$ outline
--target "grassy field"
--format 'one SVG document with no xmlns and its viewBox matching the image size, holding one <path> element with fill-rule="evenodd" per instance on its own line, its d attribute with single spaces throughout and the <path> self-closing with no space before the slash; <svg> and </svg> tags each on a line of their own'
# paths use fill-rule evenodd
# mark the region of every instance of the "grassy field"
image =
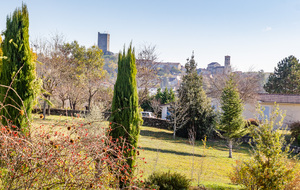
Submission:
<svg viewBox="0 0 300 190">
<path fill-rule="evenodd" d="M 231 184 L 228 175 L 236 161 L 237 160 L 241 160 L 249 158 L 249 147 L 240 145 L 234 151 L 232 159 L 228 158 L 228 151 L 225 141 L 208 141 L 205 148 L 202 141 L 197 141 L 194 147 L 191 145 L 187 139 L 178 138 L 173 140 L 171 131 L 143 126 L 141 130 L 139 144 L 144 151 L 141 152 L 141 156 L 145 157 L 147 164 L 143 165 L 142 167 L 146 174 L 150 174 L 154 171 L 168 171 L 168 170 L 180 173 L 194 179 L 193 181 L 193 185 L 201 184 L 206 186 L 215 187 L 215 188 L 219 186 L 219 189 L 239 189 L 239 187 Z M 194 165 L 193 174 L 192 172 L 193 158 L 194 160 Z"/>
<path fill-rule="evenodd" d="M 233 158 L 232 159 L 228 158 L 228 151 L 225 141 L 208 141 L 206 147 L 203 146 L 203 142 L 199 141 L 196 142 L 194 147 L 189 143 L 188 139 L 177 138 L 176 140 L 173 140 L 171 131 L 150 127 L 142 126 L 139 140 L 140 152 L 140 159 L 139 163 L 140 169 L 144 171 L 143 177 L 145 178 L 153 172 L 156 171 L 169 171 L 184 174 L 190 178 L 193 178 L 193 185 L 203 185 L 206 187 L 210 187 L 213 189 L 239 189 L 239 187 L 231 184 L 228 175 L 236 161 L 237 160 L 241 160 L 249 158 L 249 147 L 246 145 L 241 145 L 234 149 Z M 46 117 L 46 120 L 41 119 L 38 115 L 34 115 L 33 128 L 38 127 L 42 125 L 46 126 L 50 126 L 54 125 L 56 129 L 63 130 L 66 123 L 71 124 L 77 124 L 85 121 L 83 119 L 59 116 L 54 116 Z"/>
</svg>

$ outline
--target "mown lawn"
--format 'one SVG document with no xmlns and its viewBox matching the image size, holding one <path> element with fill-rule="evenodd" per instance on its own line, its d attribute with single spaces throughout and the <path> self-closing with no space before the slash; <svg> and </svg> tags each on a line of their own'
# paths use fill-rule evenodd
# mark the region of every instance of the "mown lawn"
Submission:
<svg viewBox="0 0 300 190">
<path fill-rule="evenodd" d="M 173 140 L 171 131 L 150 127 L 142 126 L 138 145 L 140 146 L 139 164 L 139 168 L 144 171 L 144 175 L 141 177 L 145 178 L 155 171 L 169 171 L 184 174 L 190 178 L 193 178 L 193 186 L 203 185 L 212 189 L 240 189 L 238 186 L 230 184 L 228 174 L 237 160 L 241 160 L 249 158 L 249 146 L 245 145 L 241 145 L 234 149 L 233 158 L 232 159 L 228 158 L 228 151 L 225 141 L 208 141 L 205 148 L 202 141 L 196 141 L 193 154 L 193 146 L 189 143 L 188 139 L 177 138 Z M 33 128 L 38 127 L 42 125 L 51 127 L 51 132 L 54 130 L 65 130 L 65 124 L 79 124 L 84 122 L 85 119 L 60 116 L 54 116 L 46 117 L 46 120 L 41 119 L 39 115 L 34 115 Z M 193 165 L 193 158 L 194 160 L 194 168 Z"/>
<path fill-rule="evenodd" d="M 141 152 L 141 156 L 145 157 L 147 164 L 143 165 L 142 167 L 146 174 L 146 176 L 154 171 L 171 171 L 183 174 L 193 179 L 193 185 L 204 185 L 207 187 L 211 186 L 216 187 L 221 187 L 217 189 L 239 189 L 239 187 L 231 184 L 228 175 L 236 161 L 237 160 L 241 160 L 249 158 L 249 146 L 243 145 L 238 146 L 234 151 L 232 159 L 228 158 L 228 151 L 225 141 L 208 141 L 205 149 L 201 141 L 197 141 L 194 147 L 194 155 L 193 152 L 193 146 L 189 143 L 188 139 L 177 138 L 173 140 L 171 131 L 150 127 L 142 126 L 140 136 L 139 144 L 144 151 Z M 193 157 L 194 159 L 194 169 L 192 174 L 192 169 Z"/>
</svg>

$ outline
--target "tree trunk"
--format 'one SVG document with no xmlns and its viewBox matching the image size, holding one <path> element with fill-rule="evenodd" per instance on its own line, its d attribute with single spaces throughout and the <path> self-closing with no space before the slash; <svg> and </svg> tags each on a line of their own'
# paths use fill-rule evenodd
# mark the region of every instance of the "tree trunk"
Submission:
<svg viewBox="0 0 300 190">
<path fill-rule="evenodd" d="M 173 138 L 175 141 L 176 133 L 176 115 L 175 116 L 174 120 L 173 133 Z M 175 111 L 175 115 L 176 113 Z"/>
<path fill-rule="evenodd" d="M 50 108 L 51 108 L 50 104 L 48 104 L 48 116 L 50 116 Z M 50 101 L 50 96 L 48 96 L 48 100 Z"/>
<path fill-rule="evenodd" d="M 176 131 L 174 126 L 173 137 L 174 141 L 176 136 Z"/>
<path fill-rule="evenodd" d="M 230 140 L 229 138 L 229 158 L 232 158 L 232 143 L 233 143 L 231 138 Z"/>
<path fill-rule="evenodd" d="M 100 159 L 96 159 L 95 162 L 96 160 L 95 167 L 95 172 L 96 170 L 95 174 L 95 178 L 98 179 L 99 179 L 100 175 L 101 177 L 102 171 L 100 169 L 101 164 L 100 166 L 101 162 L 100 164 Z"/>
<path fill-rule="evenodd" d="M 65 107 L 65 100 L 61 100 L 62 102 L 62 109 L 66 108 Z"/>
<path fill-rule="evenodd" d="M 47 103 L 45 99 L 44 101 L 43 110 L 43 120 L 45 120 L 46 112 L 46 107 Z"/>
<path fill-rule="evenodd" d="M 91 105 L 92 97 L 93 96 L 89 95 L 88 102 L 88 109 L 86 110 L 90 111 Z"/>
</svg>

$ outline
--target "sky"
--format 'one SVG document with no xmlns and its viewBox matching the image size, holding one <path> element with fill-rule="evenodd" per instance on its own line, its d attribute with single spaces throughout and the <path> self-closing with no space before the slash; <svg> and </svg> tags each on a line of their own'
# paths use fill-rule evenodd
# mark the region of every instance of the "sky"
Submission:
<svg viewBox="0 0 300 190">
<path fill-rule="evenodd" d="M 38 38 L 48 38 L 55 34 L 64 34 L 67 43 L 76 40 L 87 47 L 97 44 L 97 34 L 106 32 L 110 33 L 110 51 L 117 53 L 132 42 L 137 52 L 143 44 L 156 45 L 159 61 L 186 63 L 186 59 L 194 52 L 195 58 L 199 68 L 206 68 L 208 63 L 217 62 L 224 66 L 225 55 L 231 55 L 231 64 L 235 70 L 248 71 L 258 71 L 273 72 L 278 62 L 291 54 L 300 59 L 300 0 L 294 0 L 125 0 L 84 0 L 53 0 L 49 1 L 41 0 L 23 0 L 27 5 L 29 11 L 30 27 L 30 40 L 33 41 Z M 23 4 L 21 0 L 0 0 L 0 31 L 4 31 L 6 27 L 6 17 Z"/>
</svg>

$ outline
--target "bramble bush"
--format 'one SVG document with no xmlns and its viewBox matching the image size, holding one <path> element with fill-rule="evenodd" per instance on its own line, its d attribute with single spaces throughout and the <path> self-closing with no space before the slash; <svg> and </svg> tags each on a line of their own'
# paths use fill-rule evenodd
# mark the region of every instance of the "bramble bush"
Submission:
<svg viewBox="0 0 300 190">
<path fill-rule="evenodd" d="M 2 126 L 0 130 L 0 161 L 1 159 L 0 183 L 1 187 L 7 189 L 14 189 L 20 187 L 24 187 L 25 189 L 34 188 L 52 189 L 54 188 L 65 189 L 108 188 L 117 188 L 120 180 L 126 182 L 126 186 L 134 186 L 137 178 L 130 175 L 127 171 L 129 167 L 124 156 L 124 151 L 128 150 L 129 145 L 125 143 L 125 139 L 121 138 L 122 142 L 117 143 L 107 134 L 112 129 L 102 129 L 103 133 L 95 136 L 88 133 L 87 127 L 90 123 L 81 124 L 78 126 L 67 123 L 59 129 L 56 125 L 51 127 L 41 126 L 33 131 L 30 135 L 26 136 L 15 129 L 15 126 Z"/>
<path fill-rule="evenodd" d="M 111 128 L 106 125 L 101 125 L 101 117 L 96 120 L 93 116 L 83 121 L 79 121 L 73 117 L 73 121 L 66 122 L 62 125 L 56 124 L 49 126 L 30 127 L 30 133 L 22 133 L 18 127 L 10 123 L 6 126 L 0 125 L 0 189 L 17 189 L 22 186 L 25 189 L 98 189 L 119 188 L 120 183 L 124 184 L 124 187 L 133 188 L 138 186 L 143 187 L 143 183 L 136 177 L 144 171 L 137 170 L 136 176 L 129 173 L 130 167 L 127 163 L 128 158 L 124 156 L 126 152 L 133 148 L 130 144 L 126 143 L 126 139 L 121 137 L 115 140 L 110 136 Z M 137 168 L 136 164 L 133 168 Z"/>
</svg>

